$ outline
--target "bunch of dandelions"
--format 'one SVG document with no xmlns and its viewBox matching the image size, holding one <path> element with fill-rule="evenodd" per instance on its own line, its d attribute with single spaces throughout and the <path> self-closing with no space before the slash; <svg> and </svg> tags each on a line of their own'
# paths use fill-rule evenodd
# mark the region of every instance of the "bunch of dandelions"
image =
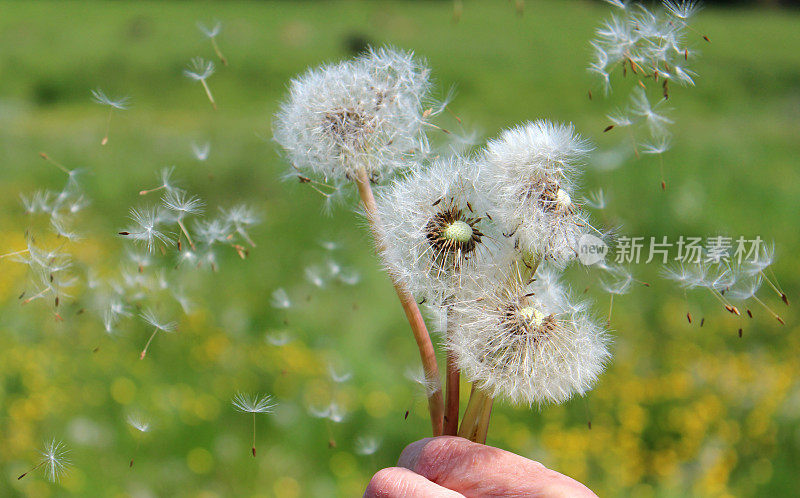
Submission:
<svg viewBox="0 0 800 498">
<path fill-rule="evenodd" d="M 355 59 L 311 69 L 290 83 L 289 95 L 282 104 L 274 122 L 274 139 L 283 149 L 292 168 L 292 176 L 311 186 L 330 200 L 346 182 L 356 183 L 365 212 L 374 229 L 380 222 L 371 185 L 388 180 L 398 172 L 414 168 L 429 150 L 426 128 L 432 126 L 428 119 L 443 110 L 444 106 L 423 108 L 429 99 L 430 69 L 411 53 L 388 48 L 374 49 Z M 395 281 L 394 287 L 408 319 L 418 347 L 426 376 L 432 384 L 440 385 L 435 353 L 428 331 L 413 295 L 403 283 Z M 437 387 L 428 398 L 433 433 L 438 435 L 442 432 L 443 404 L 441 389 Z"/>
<path fill-rule="evenodd" d="M 631 130 L 629 138 L 633 143 L 633 149 L 637 156 L 641 153 L 659 156 L 662 189 L 666 189 L 661 155 L 670 148 L 670 134 L 668 127 L 674 122 L 665 114 L 669 111 L 664 104 L 670 98 L 669 85 L 694 86 L 696 74 L 688 67 L 697 54 L 687 41 L 687 31 L 694 31 L 688 22 L 700 10 L 697 0 L 664 0 L 662 11 L 653 10 L 640 4 L 630 4 L 621 0 L 605 0 L 619 10 L 596 31 L 596 37 L 591 43 L 594 57 L 588 68 L 590 72 L 598 76 L 605 93 L 609 93 L 614 85 L 612 74 L 618 68 L 624 77 L 630 76 L 634 81 L 627 107 L 607 115 L 611 123 L 603 130 L 607 132 L 615 128 L 627 128 Z M 632 129 L 641 124 L 647 132 L 644 136 L 638 136 Z M 658 93 L 659 97 L 654 104 L 647 93 Z M 700 35 L 705 41 L 710 41 L 706 35 Z"/>
<path fill-rule="evenodd" d="M 18 480 L 22 479 L 32 472 L 42 468 L 46 476 L 51 482 L 55 482 L 66 473 L 70 465 L 70 459 L 66 456 L 69 451 L 61 441 L 54 439 L 44 445 L 44 449 L 40 451 L 42 457 L 38 464 L 26 472 L 17 477 Z"/>
<path fill-rule="evenodd" d="M 569 126 L 536 120 L 505 131 L 474 156 L 440 159 L 394 182 L 379 193 L 377 233 L 387 270 L 393 278 L 426 300 L 441 330 L 448 350 L 445 394 L 444 433 L 461 435 L 479 441 L 485 441 L 492 401 L 497 395 L 516 403 L 561 403 L 575 394 L 583 394 L 595 381 L 609 358 L 604 329 L 590 317 L 585 304 L 573 303 L 550 270 L 540 267 L 544 261 L 554 268 L 563 267 L 577 256 L 580 237 L 587 234 L 599 235 L 575 201 L 574 182 L 589 146 Z M 474 387 L 459 429 L 459 389 L 462 370 Z M 539 278 L 547 285 L 533 285 Z"/>
<path fill-rule="evenodd" d="M 265 414 L 272 413 L 276 405 L 272 401 L 272 397 L 268 395 L 263 395 L 256 394 L 252 395 L 240 392 L 233 397 L 232 403 L 235 409 L 241 412 L 252 414 L 253 420 L 253 437 L 251 451 L 254 458 L 256 455 L 256 414 Z"/>
</svg>

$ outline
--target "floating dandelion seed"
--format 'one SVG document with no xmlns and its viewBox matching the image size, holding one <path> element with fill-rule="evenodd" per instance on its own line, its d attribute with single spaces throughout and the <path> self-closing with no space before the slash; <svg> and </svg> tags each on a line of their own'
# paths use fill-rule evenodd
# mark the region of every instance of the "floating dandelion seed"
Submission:
<svg viewBox="0 0 800 498">
<path fill-rule="evenodd" d="M 273 346 L 282 347 L 292 341 L 292 337 L 289 333 L 285 332 L 276 333 L 270 334 L 265 337 L 266 341 Z"/>
<path fill-rule="evenodd" d="M 143 349 L 140 355 L 140 360 L 145 358 L 148 348 L 158 331 L 162 331 L 166 333 L 170 333 L 175 331 L 178 323 L 174 321 L 163 321 L 158 318 L 153 311 L 149 309 L 145 309 L 140 315 L 141 319 L 154 328 L 154 330 Z"/>
<path fill-rule="evenodd" d="M 192 249 L 196 251 L 196 247 L 183 221 L 186 216 L 202 214 L 205 204 L 199 197 L 189 195 L 183 190 L 173 189 L 168 191 L 162 200 L 164 207 L 173 213 L 173 220 L 179 227 L 189 243 Z"/>
<path fill-rule="evenodd" d="M 223 64 L 223 65 L 227 66 L 228 62 L 220 50 L 216 41 L 216 37 L 219 35 L 222 26 L 221 22 L 217 21 L 214 26 L 210 28 L 206 27 L 203 23 L 198 22 L 197 25 L 198 29 L 211 41 L 213 48 L 217 56 Z"/>
<path fill-rule="evenodd" d="M 336 444 L 331 423 L 340 423 L 344 421 L 346 414 L 344 410 L 335 402 L 331 402 L 328 406 L 319 409 L 312 407 L 309 408 L 309 412 L 313 417 L 325 419 L 326 426 L 328 431 L 329 439 L 328 444 L 329 448 L 335 448 Z"/>
<path fill-rule="evenodd" d="M 363 456 L 367 456 L 375 454 L 378 450 L 380 448 L 381 442 L 378 438 L 366 436 L 359 436 L 356 440 L 355 445 L 355 449 L 356 453 Z"/>
<path fill-rule="evenodd" d="M 70 464 L 70 460 L 65 456 L 69 451 L 62 442 L 53 438 L 40 452 L 43 456 L 39 464 L 19 476 L 18 481 L 30 473 L 40 468 L 44 468 L 44 471 L 48 479 L 52 482 L 56 482 L 61 476 L 65 474 Z"/>
<path fill-rule="evenodd" d="M 101 141 L 101 145 L 106 145 L 108 141 L 111 118 L 114 109 L 125 110 L 129 108 L 129 97 L 125 96 L 114 99 L 108 97 L 101 89 L 98 88 L 91 91 L 94 102 L 99 104 L 109 106 L 109 111 L 105 135 Z"/>
<path fill-rule="evenodd" d="M 219 208 L 226 222 L 231 224 L 239 235 L 249 244 L 254 248 L 256 245 L 249 235 L 248 228 L 262 221 L 254 209 L 245 204 L 240 204 L 228 209 Z"/>
<path fill-rule="evenodd" d="M 208 159 L 210 152 L 210 143 L 206 142 L 202 144 L 194 143 L 194 141 L 191 145 L 192 152 L 195 158 L 199 161 L 205 161 Z"/>
<path fill-rule="evenodd" d="M 175 168 L 174 166 L 169 166 L 171 167 L 163 168 L 159 173 L 160 182 L 159 186 L 149 189 L 140 191 L 138 195 L 146 195 L 153 192 L 158 191 L 163 189 L 169 192 L 176 189 L 176 184 L 172 180 L 172 176 L 174 172 Z"/>
<path fill-rule="evenodd" d="M 282 288 L 277 288 L 272 294 L 270 303 L 274 308 L 281 309 L 287 309 L 291 307 L 292 303 L 289 297 L 287 292 Z"/>
<path fill-rule="evenodd" d="M 329 365 L 328 370 L 329 375 L 331 379 L 334 383 L 343 383 L 349 381 L 352 377 L 352 372 L 345 372 L 340 374 L 336 372 L 332 365 Z"/>
<path fill-rule="evenodd" d="M 311 283 L 318 288 L 325 288 L 325 281 L 321 275 L 321 271 L 318 267 L 314 266 L 306 267 L 304 271 L 307 280 Z"/>
<path fill-rule="evenodd" d="M 256 455 L 256 420 L 255 415 L 261 413 L 272 413 L 276 405 L 272 401 L 272 397 L 268 395 L 262 396 L 258 394 L 252 395 L 240 392 L 234 396 L 232 402 L 233 406 L 240 412 L 249 413 L 253 414 L 253 431 L 252 454 L 254 458 Z"/>
<path fill-rule="evenodd" d="M 126 420 L 129 425 L 134 429 L 140 433 L 143 434 L 147 432 L 151 429 L 151 422 L 140 414 L 129 414 Z M 134 456 L 138 451 L 141 439 L 142 438 L 137 438 L 137 442 L 136 447 L 134 451 Z M 132 456 L 129 463 L 129 468 L 133 467 L 135 457 Z"/>
<path fill-rule="evenodd" d="M 158 243 L 165 243 L 169 242 L 169 236 L 158 229 L 158 215 L 156 209 L 151 207 L 140 209 L 132 208 L 130 211 L 130 217 L 134 221 L 135 226 L 125 231 L 119 232 L 120 235 L 128 237 L 135 241 L 144 243 L 148 252 L 153 252 Z"/>
<path fill-rule="evenodd" d="M 200 81 L 213 108 L 216 110 L 217 108 L 215 101 L 206 80 L 208 78 L 214 73 L 215 67 L 214 63 L 212 61 L 208 61 L 200 57 L 195 57 L 190 62 L 187 69 L 184 70 L 184 75 L 189 78 L 195 81 Z"/>
</svg>

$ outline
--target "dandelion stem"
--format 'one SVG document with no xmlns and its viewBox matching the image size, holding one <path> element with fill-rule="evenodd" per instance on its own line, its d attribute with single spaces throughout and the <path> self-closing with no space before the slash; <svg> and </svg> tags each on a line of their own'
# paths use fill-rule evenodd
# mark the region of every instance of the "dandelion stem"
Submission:
<svg viewBox="0 0 800 498">
<path fill-rule="evenodd" d="M 23 249 L 23 250 L 12 252 L 0 255 L 0 259 L 11 256 L 24 253 L 29 252 L 29 249 Z"/>
<path fill-rule="evenodd" d="M 46 153 L 42 152 L 40 152 L 40 156 L 45 160 L 51 163 L 63 172 L 67 174 L 68 175 L 72 175 L 72 171 L 67 168 L 58 162 L 49 157 Z"/>
<path fill-rule="evenodd" d="M 110 124 L 113 112 L 113 107 L 110 107 L 107 119 L 107 122 L 105 134 L 104 138 L 101 141 L 101 145 L 106 145 L 108 141 L 109 134 L 110 128 Z"/>
<path fill-rule="evenodd" d="M 218 46 L 214 37 L 211 37 L 211 42 L 214 50 L 216 54 L 222 63 L 226 66 L 228 65 L 228 61 L 222 53 Z"/>
<path fill-rule="evenodd" d="M 186 237 L 192 249 L 192 250 L 196 250 L 196 248 L 185 226 L 182 221 L 183 220 L 178 220 L 177 222 L 183 233 Z"/>
<path fill-rule="evenodd" d="M 47 460 L 44 460 L 31 469 L 24 473 L 20 475 L 17 479 L 20 480 L 26 476 L 27 475 L 36 470 L 46 463 L 47 463 Z"/>
<path fill-rule="evenodd" d="M 767 305 L 760 299 L 757 296 L 753 295 L 752 298 L 768 311 L 772 316 L 782 324 L 786 325 L 785 324 L 784 320 Z"/>
<path fill-rule="evenodd" d="M 47 293 L 47 292 L 52 290 L 52 287 L 46 287 L 45 289 L 34 295 L 28 298 L 22 303 L 23 305 L 27 304 L 36 299 L 42 296 Z"/>
<path fill-rule="evenodd" d="M 146 195 L 153 192 L 166 188 L 165 184 L 160 186 L 152 189 L 146 190 L 141 190 L 139 193 L 139 195 Z"/>
<path fill-rule="evenodd" d="M 760 273 L 768 284 L 788 306 L 788 300 L 785 293 L 778 288 L 765 273 L 761 269 Z"/>
<path fill-rule="evenodd" d="M 210 102 L 214 110 L 218 110 L 214 99 L 209 87 L 208 86 L 205 80 L 206 79 L 202 79 L 200 80 L 204 88 Z"/>
<path fill-rule="evenodd" d="M 252 454 L 255 459 L 256 456 L 256 448 L 255 444 L 256 438 L 256 416 L 255 418 L 256 413 L 254 412 L 252 413 L 253 419 L 253 435 L 252 450 Z"/>
<path fill-rule="evenodd" d="M 429 411 L 432 425 L 433 435 L 438 436 L 442 434 L 443 428 L 444 405 L 438 366 L 435 353 L 431 339 L 414 297 L 401 285 L 393 280 L 393 285 L 410 325 L 419 350 L 421 360 L 427 383 L 431 388 L 428 392 Z M 362 167 L 358 169 L 356 184 L 375 239 L 378 252 L 383 250 L 377 236 L 377 228 L 378 215 L 375 201 L 366 169 Z"/>
<path fill-rule="evenodd" d="M 445 410 L 443 428 L 443 435 L 457 435 L 458 431 L 460 384 L 460 372 L 456 364 L 456 360 L 455 356 L 452 352 L 448 351 L 446 361 Z M 451 307 L 447 305 L 447 321 L 446 334 L 448 341 L 453 332 L 453 324 Z"/>
<path fill-rule="evenodd" d="M 461 426 L 458 432 L 458 436 L 462 437 L 474 442 L 485 444 L 493 402 L 493 398 L 473 384 L 472 391 L 462 421 Z"/>
<path fill-rule="evenodd" d="M 150 344 L 159 330 L 159 328 L 155 328 L 154 332 L 153 333 L 148 340 L 145 346 L 140 355 L 140 359 L 144 359 L 144 357 L 145 357 Z"/>
</svg>

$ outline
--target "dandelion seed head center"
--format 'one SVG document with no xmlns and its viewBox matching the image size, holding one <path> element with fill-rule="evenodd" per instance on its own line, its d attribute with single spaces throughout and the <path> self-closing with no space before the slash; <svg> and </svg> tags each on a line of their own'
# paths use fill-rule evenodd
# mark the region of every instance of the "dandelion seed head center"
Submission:
<svg viewBox="0 0 800 498">
<path fill-rule="evenodd" d="M 564 208 L 569 208 L 572 203 L 571 198 L 567 192 L 563 189 L 559 188 L 556 193 L 556 203 L 559 207 Z"/>
<path fill-rule="evenodd" d="M 532 306 L 527 306 L 519 309 L 519 316 L 535 327 L 541 326 L 545 318 L 545 316 L 541 311 L 536 308 Z"/>
<path fill-rule="evenodd" d="M 425 227 L 425 235 L 428 242 L 434 250 L 434 257 L 438 259 L 444 257 L 440 263 L 454 264 L 458 266 L 462 262 L 449 259 L 448 255 L 459 255 L 462 261 L 468 254 L 472 253 L 481 242 L 483 234 L 477 226 L 479 219 L 465 217 L 462 210 L 455 206 L 444 208 L 432 217 Z"/>
<path fill-rule="evenodd" d="M 337 140 L 347 143 L 354 141 L 359 138 L 360 135 L 368 132 L 368 118 L 363 113 L 356 110 L 346 108 L 326 113 L 324 118 L 329 130 Z"/>
<path fill-rule="evenodd" d="M 444 229 L 442 234 L 445 239 L 460 243 L 466 243 L 472 239 L 473 234 L 473 230 L 471 226 L 465 222 L 457 219 Z"/>
</svg>

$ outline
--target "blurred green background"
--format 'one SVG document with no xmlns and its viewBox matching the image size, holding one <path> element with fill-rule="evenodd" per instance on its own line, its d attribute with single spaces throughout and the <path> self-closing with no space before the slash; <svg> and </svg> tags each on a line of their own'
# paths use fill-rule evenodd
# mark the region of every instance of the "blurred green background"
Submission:
<svg viewBox="0 0 800 498">
<path fill-rule="evenodd" d="M 144 362 L 137 355 L 150 332 L 137 321 L 124 322 L 119 338 L 106 338 L 99 318 L 81 310 L 81 294 L 62 305 L 63 323 L 54 319 L 50 303 L 19 304 L 28 280 L 22 264 L 0 261 L 0 496 L 357 496 L 377 469 L 393 464 L 404 445 L 429 434 L 425 398 L 403 373 L 419 359 L 388 280 L 382 273 L 353 200 L 324 215 L 321 197 L 305 186 L 279 180 L 286 170 L 271 139 L 271 119 L 290 79 L 310 66 L 347 57 L 359 40 L 411 49 L 428 60 L 442 95 L 453 84 L 459 92 L 451 107 L 467 129 L 478 127 L 487 138 L 520 121 L 542 117 L 572 123 L 603 149 L 619 142 L 619 135 L 601 133 L 616 98 L 604 99 L 585 70 L 593 31 L 611 11 L 605 3 L 528 1 L 521 16 L 510 2 L 465 2 L 460 22 L 454 23 L 451 2 L 132 3 L 4 2 L 0 10 L 0 254 L 22 248 L 31 220 L 24 215 L 18 196 L 42 188 L 61 189 L 64 175 L 38 157 L 42 150 L 67 166 L 84 168 L 83 185 L 93 203 L 80 220 L 85 239 L 71 246 L 77 260 L 112 273 L 125 246 L 115 233 L 128 224 L 128 209 L 140 203 L 139 190 L 155 185 L 158 169 L 173 164 L 184 186 L 214 206 L 242 200 L 255 204 L 265 221 L 252 232 L 257 246 L 246 261 L 225 252 L 218 273 L 199 272 L 194 281 L 196 309 L 181 321 L 178 334 L 159 336 Z M 657 265 L 635 266 L 636 277 L 650 283 L 614 302 L 615 361 L 587 398 L 540 410 L 497 405 L 487 443 L 524 455 L 584 482 L 602 496 L 768 496 L 796 494 L 800 464 L 800 341 L 796 309 L 763 292 L 788 323 L 782 327 L 758 308 L 738 339 L 739 322 L 709 297 L 684 293 L 658 277 Z M 598 221 L 636 236 L 731 234 L 775 240 L 779 257 L 774 269 L 790 300 L 798 304 L 800 172 L 800 15 L 795 11 L 708 8 L 694 24 L 713 41 L 690 40 L 701 52 L 696 89 L 672 89 L 674 148 L 663 157 L 668 191 L 661 192 L 657 159 L 634 157 L 610 172 L 589 167 L 583 181 L 586 191 L 603 188 L 612 200 Z M 191 56 L 215 57 L 195 22 L 223 21 L 218 43 L 230 62 L 208 80 L 220 107 L 212 111 L 200 87 L 181 74 Z M 20 481 L 15 478 L 39 460 L 38 448 L 53 436 L 65 440 L 73 466 L 57 485 L 35 473 Z M 237 390 L 272 393 L 279 405 L 275 413 L 258 417 L 258 458 L 250 456 L 251 417 L 235 412 L 229 401 Z M 316 288 L 304 279 L 305 268 L 330 261 L 362 273 L 359 285 Z M 100 147 L 107 111 L 89 100 L 95 87 L 132 97 L 132 109 L 114 114 L 109 145 Z M 608 296 L 599 291 L 596 274 L 576 267 L 568 282 L 597 300 L 597 313 L 607 313 Z M 344 422 L 328 425 L 307 412 L 334 400 L 348 411 Z M 153 431 L 135 435 L 124 420 L 134 410 L 152 417 Z M 269 306 L 270 293 L 283 286 L 297 305 L 284 313 Z M 376 437 L 383 443 L 373 456 L 355 452 L 358 437 Z M 191 141 L 211 142 L 210 158 L 202 164 L 191 156 Z M 286 331 L 294 339 L 283 347 L 272 346 L 264 337 Z M 327 375 L 330 364 L 354 377 L 338 385 Z M 686 310 L 706 319 L 703 327 L 686 323 Z M 340 243 L 332 252 L 319 245 L 328 239 Z"/>
</svg>

